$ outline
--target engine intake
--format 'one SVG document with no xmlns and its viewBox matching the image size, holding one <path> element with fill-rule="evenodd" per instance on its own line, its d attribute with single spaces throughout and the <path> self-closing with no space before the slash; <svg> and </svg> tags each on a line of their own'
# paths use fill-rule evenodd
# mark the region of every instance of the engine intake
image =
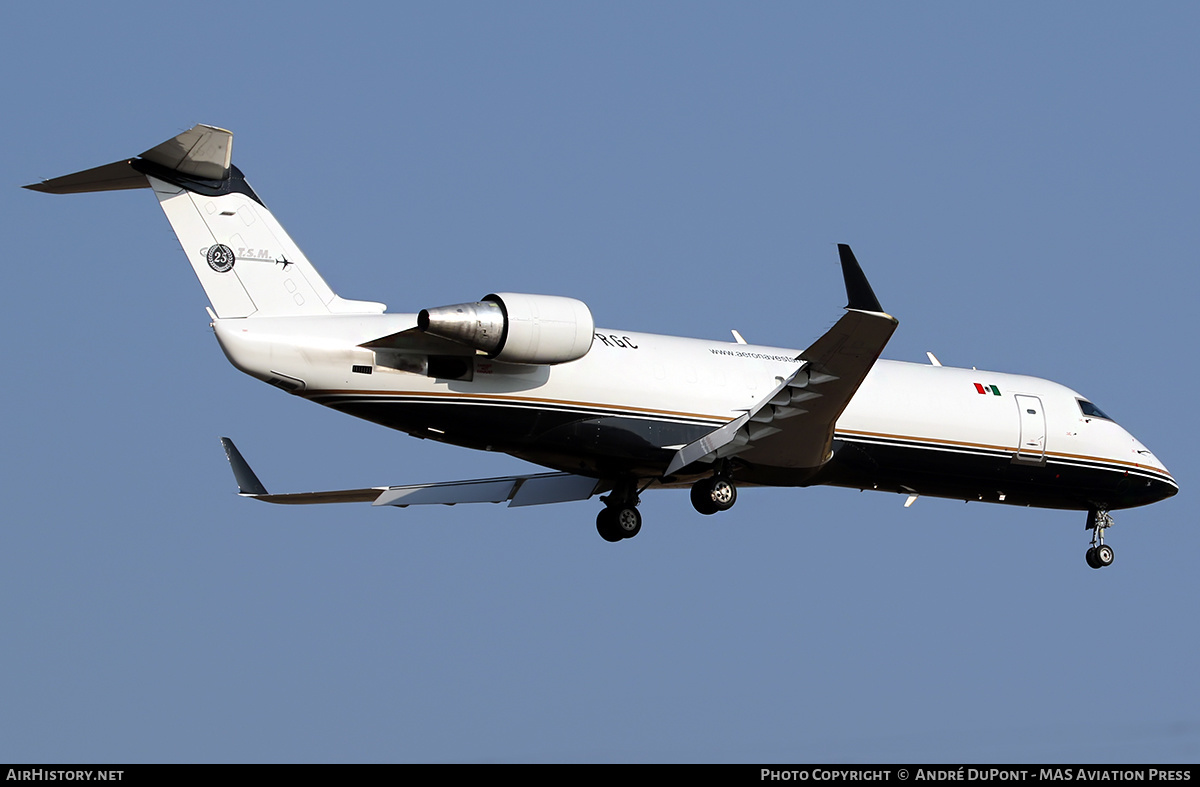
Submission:
<svg viewBox="0 0 1200 787">
<path fill-rule="evenodd" d="M 510 293 L 486 295 L 480 302 L 459 304 L 423 310 L 418 314 L 418 328 L 431 335 L 461 343 L 483 352 L 498 361 L 521 364 L 551 365 L 577 360 L 589 351 L 594 335 L 594 321 L 588 307 L 581 301 L 567 297 Z"/>
</svg>

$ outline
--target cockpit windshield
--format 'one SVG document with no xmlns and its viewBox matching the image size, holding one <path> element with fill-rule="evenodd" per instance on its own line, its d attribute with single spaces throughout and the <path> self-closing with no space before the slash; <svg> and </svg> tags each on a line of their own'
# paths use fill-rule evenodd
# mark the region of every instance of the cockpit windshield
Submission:
<svg viewBox="0 0 1200 787">
<path fill-rule="evenodd" d="M 1078 401 L 1081 411 L 1085 417 L 1093 417 L 1108 420 L 1113 420 L 1092 403 L 1086 400 L 1080 399 Z"/>
</svg>

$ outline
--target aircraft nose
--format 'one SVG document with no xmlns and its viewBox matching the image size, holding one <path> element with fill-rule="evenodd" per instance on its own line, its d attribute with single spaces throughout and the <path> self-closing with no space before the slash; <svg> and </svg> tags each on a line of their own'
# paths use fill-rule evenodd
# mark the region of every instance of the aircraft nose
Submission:
<svg viewBox="0 0 1200 787">
<path fill-rule="evenodd" d="M 1144 471 L 1128 471 L 1118 486 L 1117 495 L 1120 500 L 1119 507 L 1136 507 L 1152 504 L 1173 496 L 1178 493 L 1178 486 L 1168 473 L 1158 471 L 1148 472 Z"/>
<path fill-rule="evenodd" d="M 1148 473 L 1145 487 L 1140 491 L 1146 505 L 1177 495 L 1179 489 L 1178 485 L 1167 469 L 1153 454 L 1142 446 L 1135 452 L 1138 457 L 1138 462 Z"/>
<path fill-rule="evenodd" d="M 1168 478 L 1157 481 L 1157 486 L 1158 492 L 1162 495 L 1157 499 L 1164 499 L 1172 497 L 1178 493 L 1179 489 L 1178 485 L 1170 475 L 1169 473 L 1165 473 Z"/>
<path fill-rule="evenodd" d="M 1173 496 L 1177 494 L 1179 490 L 1178 485 L 1171 481 L 1161 480 L 1157 480 L 1151 483 L 1151 492 L 1154 496 L 1153 503 Z"/>
</svg>

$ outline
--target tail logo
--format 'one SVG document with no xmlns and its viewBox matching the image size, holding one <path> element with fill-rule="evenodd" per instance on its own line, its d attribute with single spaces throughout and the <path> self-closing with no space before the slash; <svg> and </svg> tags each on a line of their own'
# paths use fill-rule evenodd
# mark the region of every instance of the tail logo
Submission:
<svg viewBox="0 0 1200 787">
<path fill-rule="evenodd" d="M 223 244 L 216 244 L 203 251 L 210 268 L 219 273 L 224 273 L 229 271 L 233 268 L 236 259 L 232 250 L 227 246 Z"/>
</svg>

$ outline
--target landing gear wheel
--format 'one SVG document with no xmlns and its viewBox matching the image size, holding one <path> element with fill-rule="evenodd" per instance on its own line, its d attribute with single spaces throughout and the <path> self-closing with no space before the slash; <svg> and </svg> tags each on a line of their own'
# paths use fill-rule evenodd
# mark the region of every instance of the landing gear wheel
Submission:
<svg viewBox="0 0 1200 787">
<path fill-rule="evenodd" d="M 613 543 L 617 542 L 625 538 L 619 531 L 613 509 L 606 507 L 599 512 L 596 522 L 598 533 L 604 540 Z"/>
<path fill-rule="evenodd" d="M 728 510 L 736 503 L 737 493 L 735 485 L 727 478 L 719 476 L 697 480 L 691 488 L 691 501 L 694 508 L 703 515 L 709 515 Z"/>
<path fill-rule="evenodd" d="M 718 511 L 725 511 L 730 509 L 736 501 L 737 495 L 736 488 L 732 482 L 725 478 L 714 478 L 710 483 L 710 495 L 712 502 L 716 507 Z"/>
<path fill-rule="evenodd" d="M 691 488 L 690 496 L 693 507 L 702 515 L 711 515 L 716 513 L 720 510 L 713 499 L 712 489 L 713 479 L 705 478 L 695 482 Z"/>
<path fill-rule="evenodd" d="M 615 524 L 615 531 L 623 538 L 631 538 L 637 535 L 640 531 L 642 523 L 640 513 L 634 506 L 619 506 L 612 509 L 612 519 Z"/>
<path fill-rule="evenodd" d="M 1089 547 L 1085 554 L 1085 559 L 1089 567 L 1096 569 L 1100 568 L 1101 566 L 1096 560 L 1096 549 L 1093 547 Z"/>
<path fill-rule="evenodd" d="M 640 531 L 642 523 L 639 511 L 633 506 L 616 505 L 606 507 L 600 511 L 597 517 L 597 531 L 602 538 L 611 543 L 636 536 Z"/>
<path fill-rule="evenodd" d="M 1099 567 L 1106 567 L 1112 564 L 1115 556 L 1112 547 L 1102 544 L 1095 549 L 1095 560 Z"/>
</svg>

